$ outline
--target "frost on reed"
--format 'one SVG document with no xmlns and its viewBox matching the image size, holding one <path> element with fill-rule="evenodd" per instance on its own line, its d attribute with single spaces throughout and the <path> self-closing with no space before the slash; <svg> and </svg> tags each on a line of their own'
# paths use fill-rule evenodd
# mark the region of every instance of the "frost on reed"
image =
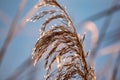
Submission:
<svg viewBox="0 0 120 80">
<path fill-rule="evenodd" d="M 40 60 L 43 55 L 47 55 L 45 57 L 45 64 L 44 66 L 46 70 L 45 80 L 67 80 L 75 78 L 75 79 L 86 80 L 95 80 L 95 73 L 93 68 L 89 65 L 88 64 L 86 60 L 86 56 L 82 45 L 84 38 L 85 37 L 81 38 L 81 36 L 77 34 L 75 27 L 72 22 L 72 21 L 68 15 L 64 7 L 59 4 L 56 0 L 41 0 L 38 5 L 35 6 L 35 7 L 40 9 L 43 7 L 54 7 L 48 10 L 42 10 L 42 12 L 41 12 L 33 17 L 33 18 L 27 20 L 34 21 L 36 21 L 46 16 L 47 18 L 48 14 L 50 17 L 44 21 L 42 25 L 40 37 L 35 46 L 34 49 L 32 56 L 32 58 L 34 61 L 34 65 Z M 50 24 L 53 24 L 53 26 L 47 30 L 46 31 L 46 27 Z M 55 25 L 51 22 L 53 21 L 57 21 L 61 22 Z M 58 64 L 57 65 L 57 66 L 54 65 Z"/>
</svg>

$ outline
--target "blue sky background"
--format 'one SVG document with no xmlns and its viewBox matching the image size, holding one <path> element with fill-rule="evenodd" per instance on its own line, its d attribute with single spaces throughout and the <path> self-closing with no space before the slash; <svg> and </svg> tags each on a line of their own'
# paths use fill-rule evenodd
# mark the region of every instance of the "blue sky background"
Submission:
<svg viewBox="0 0 120 80">
<path fill-rule="evenodd" d="M 39 32 L 40 24 L 42 23 L 36 23 L 30 22 L 15 36 L 14 36 L 7 50 L 4 58 L 2 63 L 0 67 L 0 80 L 4 80 L 22 63 L 30 56 L 31 56 L 32 50 L 33 47 L 37 40 L 39 36 Z M 82 33 L 81 30 L 82 28 L 80 24 L 81 22 L 92 15 L 93 15 L 109 8 L 113 5 L 113 0 L 58 0 L 61 4 L 66 6 L 67 8 L 68 13 L 76 26 L 77 32 Z M 17 12 L 19 5 L 21 2 L 21 0 L 0 0 L 0 48 L 2 47 L 3 43 L 5 40 L 12 21 L 14 18 Z M 20 23 L 22 19 L 23 19 L 26 14 L 38 1 L 39 0 L 28 0 L 23 12 L 19 20 Z M 106 59 L 110 57 L 108 54 L 107 56 L 101 57 L 99 57 L 96 61 L 96 67 L 94 68 L 99 68 L 103 64 Z M 103 18 L 98 21 L 95 21 L 96 26 L 97 24 L 98 29 L 100 29 L 104 20 L 104 18 Z M 114 18 L 118 20 L 120 20 L 120 16 L 119 13 L 114 14 L 113 23 L 111 23 L 111 27 L 112 26 L 114 22 Z M 4 23 L 4 19 L 3 21 L 4 16 L 8 16 L 10 18 L 8 21 L 7 25 L 5 24 Z M 85 49 L 87 52 L 89 48 L 90 50 L 90 44 L 86 45 L 88 46 L 85 46 Z M 89 35 L 91 34 L 87 34 L 86 38 L 86 42 L 87 40 L 89 42 L 90 38 Z M 37 66 L 39 67 L 39 70 L 42 70 L 42 68 L 41 66 Z M 40 74 L 43 78 L 42 72 L 43 71 L 39 71 L 42 73 Z M 117 28 L 115 27 L 113 28 L 109 28 L 112 29 Z M 41 62 L 38 64 L 42 64 L 42 60 Z M 116 20 L 116 26 L 119 22 L 117 24 Z M 102 46 L 105 47 L 105 45 Z M 25 80 L 24 78 L 23 80 Z"/>
</svg>

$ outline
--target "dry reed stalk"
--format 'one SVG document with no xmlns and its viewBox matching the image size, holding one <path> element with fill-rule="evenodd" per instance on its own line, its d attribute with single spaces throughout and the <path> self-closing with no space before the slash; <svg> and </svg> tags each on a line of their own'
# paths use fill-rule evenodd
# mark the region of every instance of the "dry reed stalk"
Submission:
<svg viewBox="0 0 120 80">
<path fill-rule="evenodd" d="M 117 56 L 117 54 L 120 50 L 120 44 L 113 44 L 113 45 L 106 47 L 99 51 L 100 55 L 103 56 L 109 54 L 114 55 L 112 56 Z M 115 55 L 115 53 L 116 53 L 116 54 Z"/>
<path fill-rule="evenodd" d="M 16 35 L 26 26 L 28 19 L 29 18 L 33 16 L 38 10 L 39 9 L 35 9 L 33 6 L 32 8 L 25 16 L 18 25 L 18 27 L 15 32 Z M 27 19 L 27 20 L 26 21 L 26 19 Z"/>
<path fill-rule="evenodd" d="M 91 35 L 91 43 L 92 47 L 95 47 L 99 37 L 99 31 L 95 23 L 91 21 L 87 21 L 89 22 L 84 23 L 84 27 L 83 30 L 88 31 L 90 31 Z"/>
<path fill-rule="evenodd" d="M 97 42 L 96 41 L 96 46 L 92 49 L 91 53 L 92 53 L 90 56 L 90 64 L 94 65 L 94 62 L 97 55 L 97 52 L 101 46 L 102 42 L 106 36 L 107 31 L 110 26 L 109 26 L 112 19 L 112 15 L 108 15 L 108 16 L 105 21 L 100 31 L 101 32 L 105 35 L 100 34 Z"/>
<path fill-rule="evenodd" d="M 112 80 L 117 80 L 118 75 L 119 77 L 119 72 L 118 74 L 120 66 L 120 50 L 119 50 L 117 58 L 115 64 L 113 71 L 113 73 L 111 79 Z"/>
<path fill-rule="evenodd" d="M 22 12 L 27 1 L 28 0 L 22 0 L 17 13 L 16 14 L 16 15 L 10 27 L 10 29 L 8 33 L 7 37 L 1 49 L 0 50 L 0 65 L 2 61 L 6 51 L 12 39 L 15 34 L 16 27 L 20 16 L 21 16 Z"/>
<path fill-rule="evenodd" d="M 104 17 L 108 17 L 105 21 L 103 25 L 101 30 L 98 32 L 102 32 L 100 33 L 99 34 L 98 41 L 96 43 L 94 47 L 91 51 L 92 54 L 90 56 L 90 63 L 93 64 L 95 59 L 97 55 L 97 53 L 104 39 L 104 38 L 108 36 L 107 33 L 107 31 L 110 26 L 108 25 L 110 25 L 111 17 L 114 13 L 120 10 L 120 5 L 117 3 L 119 3 L 118 0 L 114 0 L 116 1 L 113 1 L 113 6 L 112 7 L 108 9 L 98 13 L 90 17 L 85 19 L 86 20 L 81 21 L 83 22 L 91 20 L 92 21 L 96 21 Z M 119 37 L 113 38 L 111 39 L 111 35 L 109 35 L 110 37 L 111 42 L 109 42 L 109 44 L 113 43 L 113 41 L 118 40 L 119 40 Z M 108 38 L 107 37 L 107 41 L 108 43 Z"/>
<path fill-rule="evenodd" d="M 45 68 L 47 71 L 45 78 L 45 80 L 51 80 L 52 78 L 56 80 L 68 80 L 73 78 L 77 78 L 84 80 L 95 80 L 95 73 L 93 68 L 89 65 L 88 64 L 86 60 L 86 55 L 83 49 L 83 45 L 82 44 L 84 40 L 85 36 L 84 35 L 83 40 L 77 33 L 75 27 L 66 11 L 64 7 L 63 7 L 55 0 L 43 0 L 39 3 L 40 4 L 35 7 L 40 9 L 43 7 L 47 7 L 51 6 L 55 8 L 54 10 L 50 10 L 44 11 L 44 10 L 37 15 L 30 19 L 28 20 L 36 21 L 47 15 L 50 15 L 50 19 L 49 17 L 42 25 L 40 37 L 37 42 L 35 46 L 33 51 L 32 58 L 34 61 L 34 65 L 40 60 L 43 55 L 47 54 L 45 57 Z M 59 19 L 63 20 L 61 22 L 61 24 L 54 25 L 53 27 L 46 31 L 46 27 L 54 20 L 55 21 L 61 20 Z M 53 69 L 53 65 L 56 64 L 57 64 L 57 68 Z M 49 48 L 50 46 L 50 50 Z"/>
<path fill-rule="evenodd" d="M 120 5 L 116 5 L 112 7 L 103 11 L 89 17 L 82 21 L 84 22 L 90 20 L 94 21 L 97 20 L 98 20 L 109 15 L 115 14 L 114 13 L 119 11 L 120 9 Z M 118 2 L 117 1 L 117 3 L 118 3 Z"/>
</svg>

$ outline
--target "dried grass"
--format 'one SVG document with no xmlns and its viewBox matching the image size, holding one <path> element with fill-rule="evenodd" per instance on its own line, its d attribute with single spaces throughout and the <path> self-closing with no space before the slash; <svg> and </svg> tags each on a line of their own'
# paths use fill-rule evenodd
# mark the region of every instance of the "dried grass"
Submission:
<svg viewBox="0 0 120 80">
<path fill-rule="evenodd" d="M 56 80 L 68 80 L 73 78 L 77 78 L 79 76 L 80 79 L 85 80 L 95 80 L 95 73 L 93 68 L 91 68 L 90 64 L 89 66 L 86 60 L 86 56 L 84 51 L 82 43 L 83 43 L 85 36 L 82 39 L 77 33 L 75 27 L 67 13 L 65 9 L 55 0 L 42 0 L 36 7 L 40 9 L 41 8 L 45 6 L 47 7 L 50 6 L 55 7 L 55 10 L 52 10 L 44 11 L 30 19 L 28 20 L 36 21 L 40 19 L 48 14 L 49 14 L 52 16 L 46 20 L 45 21 L 42 25 L 40 37 L 35 46 L 33 51 L 32 58 L 34 62 L 34 66 L 40 60 L 43 55 L 47 54 L 45 58 L 45 67 L 47 71 L 47 73 L 45 77 L 45 80 L 49 80 L 52 78 Z M 63 22 L 54 26 L 50 29 L 47 31 L 45 30 L 49 23 L 50 23 L 54 20 L 55 21 L 59 19 L 59 18 L 63 20 Z M 57 68 L 52 71 L 53 64 L 57 63 Z M 48 51 L 48 47 L 52 48 Z M 57 11 L 58 10 L 61 12 L 57 13 Z"/>
</svg>

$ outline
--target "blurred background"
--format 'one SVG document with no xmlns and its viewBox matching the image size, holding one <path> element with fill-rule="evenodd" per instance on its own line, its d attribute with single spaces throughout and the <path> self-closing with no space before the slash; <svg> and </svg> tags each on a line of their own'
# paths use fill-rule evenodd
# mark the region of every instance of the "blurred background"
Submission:
<svg viewBox="0 0 120 80">
<path fill-rule="evenodd" d="M 88 62 L 94 66 L 96 72 L 97 80 L 120 80 L 120 0 L 58 0 L 58 1 L 61 5 L 65 6 L 67 11 L 76 27 L 77 31 L 80 35 L 84 35 L 84 33 L 86 33 L 86 37 L 84 42 L 84 46 L 85 52 L 89 52 L 88 58 Z M 38 9 L 33 8 L 41 0 L 0 0 L 0 80 L 44 80 L 44 77 L 45 71 L 43 67 L 44 59 L 42 59 L 34 68 L 31 57 L 32 51 L 36 42 L 39 37 L 40 32 L 38 31 L 41 27 L 41 22 L 39 22 L 39 21 L 35 23 L 31 22 L 26 22 L 26 19 L 30 18 L 37 13 Z"/>
</svg>

